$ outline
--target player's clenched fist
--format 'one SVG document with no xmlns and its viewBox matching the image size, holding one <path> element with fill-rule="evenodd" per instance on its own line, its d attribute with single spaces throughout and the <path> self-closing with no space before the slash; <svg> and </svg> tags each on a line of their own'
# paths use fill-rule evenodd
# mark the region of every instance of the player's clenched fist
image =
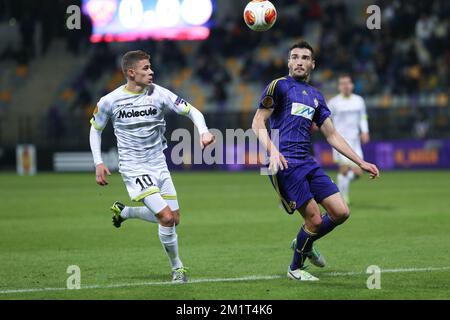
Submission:
<svg viewBox="0 0 450 320">
<path fill-rule="evenodd" d="M 206 132 L 201 135 L 201 139 L 200 144 L 201 142 L 202 149 L 211 144 L 215 142 L 215 136 L 210 133 L 211 132 Z"/>
</svg>

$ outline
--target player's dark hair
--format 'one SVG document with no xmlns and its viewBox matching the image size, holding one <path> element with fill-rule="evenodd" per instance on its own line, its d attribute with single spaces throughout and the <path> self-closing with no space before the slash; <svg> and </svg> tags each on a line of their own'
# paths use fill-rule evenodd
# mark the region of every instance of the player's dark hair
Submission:
<svg viewBox="0 0 450 320">
<path fill-rule="evenodd" d="M 122 67 L 122 71 L 124 74 L 126 78 L 127 76 L 127 71 L 135 66 L 135 64 L 142 60 L 150 60 L 150 55 L 149 55 L 145 52 L 141 50 L 136 50 L 138 51 L 130 51 L 124 54 L 122 58 L 121 67 Z"/>
<path fill-rule="evenodd" d="M 299 42 L 294 44 L 290 49 L 289 52 L 289 58 L 292 50 L 297 48 L 302 49 L 306 49 L 310 50 L 313 61 L 314 59 L 314 51 L 311 45 L 306 41 L 303 40 Z"/>
</svg>

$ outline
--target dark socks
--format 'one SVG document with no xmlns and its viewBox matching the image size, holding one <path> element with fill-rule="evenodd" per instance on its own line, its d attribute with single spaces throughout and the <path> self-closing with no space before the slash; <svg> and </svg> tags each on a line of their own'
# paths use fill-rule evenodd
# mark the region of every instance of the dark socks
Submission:
<svg viewBox="0 0 450 320">
<path fill-rule="evenodd" d="M 291 265 L 291 270 L 294 270 L 303 267 L 304 262 L 308 255 L 312 250 L 313 242 L 321 238 L 333 230 L 338 224 L 332 220 L 328 214 L 324 214 L 322 217 L 322 222 L 319 229 L 318 233 L 313 233 L 307 230 L 304 224 L 297 235 L 297 245 L 294 252 L 294 256 Z"/>
<path fill-rule="evenodd" d="M 299 232 L 297 236 L 297 245 L 294 251 L 294 254 L 292 262 L 290 267 L 292 271 L 293 270 L 303 267 L 304 261 L 306 258 L 305 252 L 309 252 L 304 250 L 306 249 L 306 250 L 312 246 L 312 241 L 313 243 L 312 237 L 316 236 L 317 234 L 307 231 L 305 226 L 303 225 Z"/>
</svg>

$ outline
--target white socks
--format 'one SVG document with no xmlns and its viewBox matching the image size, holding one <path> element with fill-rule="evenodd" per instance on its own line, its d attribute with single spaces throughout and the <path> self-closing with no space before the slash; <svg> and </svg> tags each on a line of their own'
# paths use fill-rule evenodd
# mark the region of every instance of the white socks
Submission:
<svg viewBox="0 0 450 320">
<path fill-rule="evenodd" d="M 340 191 L 345 200 L 348 201 L 349 193 L 349 185 L 351 180 L 349 179 L 348 174 L 345 176 L 340 173 L 339 173 L 337 177 L 337 184 Z"/>
<path fill-rule="evenodd" d="M 355 174 L 353 170 L 349 170 L 346 175 L 339 173 L 337 177 L 337 183 L 339 190 L 340 190 L 343 197 L 346 202 L 349 203 L 349 192 L 350 182 L 355 179 Z"/>
<path fill-rule="evenodd" d="M 173 270 L 183 267 L 183 265 L 178 255 L 178 244 L 176 230 L 176 226 L 170 227 L 166 227 L 159 225 L 159 236 L 161 243 L 169 258 L 170 263 Z"/>
<path fill-rule="evenodd" d="M 355 174 L 353 170 L 349 170 L 347 173 L 347 176 L 349 180 L 350 181 L 354 180 L 355 176 Z"/>
<path fill-rule="evenodd" d="M 122 210 L 121 214 L 122 218 L 127 219 L 139 219 L 150 222 L 154 223 L 158 223 L 158 219 L 157 218 L 148 208 L 144 206 L 140 207 L 130 207 L 126 206 L 124 210 Z"/>
</svg>

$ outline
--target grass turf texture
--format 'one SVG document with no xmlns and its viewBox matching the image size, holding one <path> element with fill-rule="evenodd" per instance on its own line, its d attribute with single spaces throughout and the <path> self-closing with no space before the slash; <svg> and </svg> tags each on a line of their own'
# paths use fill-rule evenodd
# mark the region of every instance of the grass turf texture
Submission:
<svg viewBox="0 0 450 320">
<path fill-rule="evenodd" d="M 110 185 L 104 188 L 96 186 L 93 174 L 40 174 L 34 177 L 19 177 L 12 173 L 0 175 L 1 210 L 0 217 L 0 291 L 16 289 L 64 288 L 69 275 L 65 272 L 70 264 L 81 267 L 81 286 L 100 286 L 92 289 L 10 293 L 0 293 L 0 299 L 450 299 L 450 269 L 421 272 L 381 273 L 381 290 L 367 290 L 365 269 L 370 265 L 377 265 L 384 269 L 450 267 L 450 171 L 404 172 L 383 172 L 380 179 L 371 181 L 365 176 L 351 186 L 351 218 L 316 244 L 328 261 L 326 269 L 310 268 L 311 273 L 320 278 L 319 282 L 296 282 L 288 280 L 285 275 L 292 256 L 289 247 L 302 222 L 298 214 L 290 216 L 277 207 L 277 197 L 267 179 L 256 172 L 238 173 L 173 173 L 181 209 L 181 224 L 178 228 L 181 258 L 190 269 L 189 279 L 237 278 L 255 276 L 275 276 L 271 279 L 233 282 L 194 283 L 183 285 L 131 285 L 137 283 L 170 281 L 170 271 L 167 258 L 158 239 L 157 225 L 138 220 L 127 220 L 119 230 L 112 226 L 109 208 L 115 199 L 131 204 L 119 174 L 109 177 Z M 359 272 L 351 275 L 332 275 L 333 272 Z M 131 284 L 125 287 L 106 287 L 120 284 Z"/>
</svg>

